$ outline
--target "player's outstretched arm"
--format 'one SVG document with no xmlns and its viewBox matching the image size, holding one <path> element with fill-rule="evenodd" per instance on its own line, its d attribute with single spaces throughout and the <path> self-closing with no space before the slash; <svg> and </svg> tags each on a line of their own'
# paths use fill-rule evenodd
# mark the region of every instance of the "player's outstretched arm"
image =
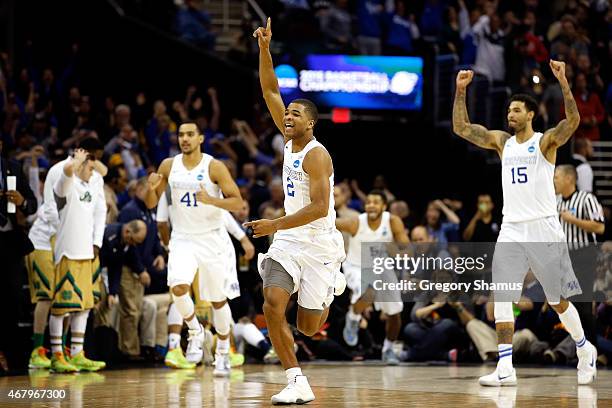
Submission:
<svg viewBox="0 0 612 408">
<path fill-rule="evenodd" d="M 541 144 L 541 149 L 545 154 L 551 150 L 555 150 L 566 143 L 578 127 L 580 123 L 580 117 L 577 106 L 567 79 L 565 73 L 565 62 L 550 60 L 549 65 L 554 75 L 559 82 L 563 94 L 566 118 L 560 121 L 557 126 L 545 132 Z"/>
<path fill-rule="evenodd" d="M 225 165 L 220 161 L 215 159 L 210 164 L 210 172 L 211 180 L 219 186 L 223 194 L 223 198 L 213 197 L 208 194 L 203 186 L 196 196 L 197 201 L 224 209 L 228 211 L 238 211 L 242 208 L 243 202 L 239 189 Z"/>
<path fill-rule="evenodd" d="M 330 187 L 329 178 L 333 171 L 332 161 L 327 151 L 320 148 L 314 148 L 305 155 L 303 166 L 310 179 L 310 189 L 309 191 L 311 203 L 302 208 L 294 214 L 288 215 L 272 220 L 265 219 L 244 223 L 244 227 L 253 227 L 254 238 L 272 234 L 279 230 L 294 228 L 305 225 L 318 219 L 327 216 L 329 207 L 330 191 Z"/>
<path fill-rule="evenodd" d="M 277 78 L 275 74 L 271 55 L 269 47 L 272 35 L 271 26 L 271 19 L 268 17 L 266 28 L 260 27 L 252 34 L 257 38 L 259 47 L 259 70 L 260 82 L 264 99 L 274 121 L 277 127 L 284 136 L 284 121 L 285 107 L 280 92 Z"/>
<path fill-rule="evenodd" d="M 166 189 L 168 177 L 172 166 L 173 158 L 166 158 L 160 165 L 157 173 L 151 173 L 148 178 L 147 185 L 147 189 L 144 201 L 147 208 L 152 209 L 157 205 L 159 199 Z"/>
<path fill-rule="evenodd" d="M 456 91 L 453 108 L 453 131 L 461 137 L 480 147 L 495 150 L 501 155 L 505 142 L 510 136 L 507 132 L 486 129 L 483 125 L 471 124 L 469 118 L 466 103 L 466 96 L 467 86 L 471 83 L 474 73 L 470 70 L 463 70 L 458 73 L 456 80 Z"/>
</svg>

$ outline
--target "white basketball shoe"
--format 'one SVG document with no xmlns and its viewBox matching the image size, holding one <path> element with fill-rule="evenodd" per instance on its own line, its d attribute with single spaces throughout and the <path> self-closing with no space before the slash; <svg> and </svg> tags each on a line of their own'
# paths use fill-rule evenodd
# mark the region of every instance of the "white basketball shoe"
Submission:
<svg viewBox="0 0 612 408">
<path fill-rule="evenodd" d="M 231 372 L 231 365 L 229 357 L 229 353 L 216 353 L 215 358 L 213 374 L 216 377 L 229 377 Z"/>
<path fill-rule="evenodd" d="M 200 324 L 200 330 L 189 330 L 188 344 L 186 352 L 186 359 L 191 363 L 198 364 L 202 361 L 203 355 L 203 347 L 202 349 L 205 337 L 204 327 Z"/>
<path fill-rule="evenodd" d="M 585 345 L 582 347 L 577 348 L 577 355 L 579 359 L 577 367 L 578 370 L 577 377 L 579 385 L 584 385 L 591 384 L 595 380 L 597 371 L 596 365 L 597 355 L 597 350 L 588 340 Z"/>
<path fill-rule="evenodd" d="M 505 386 L 516 386 L 517 382 L 516 371 L 512 366 L 510 369 L 502 369 L 498 366 L 494 372 L 488 375 L 483 376 L 479 378 L 479 384 L 483 386 L 490 386 L 494 387 Z"/>
<path fill-rule="evenodd" d="M 307 377 L 303 375 L 299 375 L 295 377 L 294 381 L 290 383 L 279 393 L 272 396 L 271 401 L 273 405 L 303 404 L 313 401 L 315 397 L 308 382 Z"/>
</svg>

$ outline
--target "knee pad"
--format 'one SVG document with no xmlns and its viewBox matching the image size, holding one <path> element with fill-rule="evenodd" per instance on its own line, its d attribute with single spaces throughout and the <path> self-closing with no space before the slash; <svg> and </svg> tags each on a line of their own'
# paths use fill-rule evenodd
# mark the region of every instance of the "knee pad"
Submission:
<svg viewBox="0 0 612 408">
<path fill-rule="evenodd" d="M 514 323 L 514 315 L 513 311 L 512 302 L 494 302 L 494 315 L 496 323 Z"/>
<path fill-rule="evenodd" d="M 173 300 L 175 306 L 181 316 L 185 319 L 189 317 L 194 314 L 195 310 L 193 301 L 188 293 L 180 296 L 172 295 Z"/>
<path fill-rule="evenodd" d="M 233 321 L 232 319 L 231 310 L 228 304 L 226 302 L 221 308 L 217 309 L 213 308 L 213 324 L 217 333 L 223 336 L 229 334 L 231 325 Z"/>
<path fill-rule="evenodd" d="M 167 318 L 167 321 L 168 325 L 177 325 L 182 326 L 183 322 L 183 318 L 177 308 L 174 302 L 169 307 Z"/>
</svg>

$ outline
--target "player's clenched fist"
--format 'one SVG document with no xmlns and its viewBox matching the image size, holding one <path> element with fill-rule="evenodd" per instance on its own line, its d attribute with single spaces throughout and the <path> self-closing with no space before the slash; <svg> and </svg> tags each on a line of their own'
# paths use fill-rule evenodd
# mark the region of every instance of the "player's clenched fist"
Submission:
<svg viewBox="0 0 612 408">
<path fill-rule="evenodd" d="M 457 75 L 456 81 L 456 85 L 458 89 L 465 89 L 471 82 L 473 78 L 474 72 L 470 70 L 460 70 Z"/>
<path fill-rule="evenodd" d="M 154 190 L 158 188 L 161 183 L 163 179 L 163 175 L 159 173 L 151 173 L 148 178 L 148 185 L 151 190 Z"/>
<path fill-rule="evenodd" d="M 200 189 L 196 194 L 196 200 L 204 204 L 212 204 L 211 196 L 208 193 L 205 188 L 204 184 L 200 184 Z"/>
<path fill-rule="evenodd" d="M 253 237 L 256 238 L 273 234 L 278 230 L 276 220 L 263 219 L 244 223 L 243 226 L 248 228 L 250 226 L 253 230 Z"/>
<path fill-rule="evenodd" d="M 561 80 L 566 80 L 565 71 L 565 62 L 560 61 L 556 61 L 551 59 L 549 63 L 549 65 L 553 74 L 557 79 L 558 80 L 563 81 Z"/>
</svg>

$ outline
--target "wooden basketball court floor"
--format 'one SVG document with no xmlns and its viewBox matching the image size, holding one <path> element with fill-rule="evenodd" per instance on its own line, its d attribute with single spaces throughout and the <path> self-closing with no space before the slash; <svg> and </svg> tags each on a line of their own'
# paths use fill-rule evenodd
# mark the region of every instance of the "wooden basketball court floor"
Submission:
<svg viewBox="0 0 612 408">
<path fill-rule="evenodd" d="M 307 406 L 328 407 L 462 407 L 466 406 L 487 407 L 612 407 L 612 371 L 601 370 L 594 386 L 577 386 L 575 369 L 518 367 L 518 387 L 488 388 L 477 385 L 478 376 L 491 372 L 493 366 L 460 366 L 404 365 L 390 367 L 369 363 L 312 363 L 303 365 L 303 371 L 308 377 L 317 399 Z M 136 368 L 102 371 L 98 373 L 52 374 L 47 371 L 31 371 L 29 376 L 0 377 L 0 407 L 125 407 L 250 407 L 271 406 L 270 397 L 284 387 L 287 381 L 280 366 L 247 365 L 239 369 L 234 369 L 229 379 L 213 378 L 211 367 L 200 367 L 195 370 L 176 370 L 165 368 Z M 12 399 L 7 398 L 8 391 L 20 389 L 66 389 L 66 398 L 54 400 Z"/>
</svg>

